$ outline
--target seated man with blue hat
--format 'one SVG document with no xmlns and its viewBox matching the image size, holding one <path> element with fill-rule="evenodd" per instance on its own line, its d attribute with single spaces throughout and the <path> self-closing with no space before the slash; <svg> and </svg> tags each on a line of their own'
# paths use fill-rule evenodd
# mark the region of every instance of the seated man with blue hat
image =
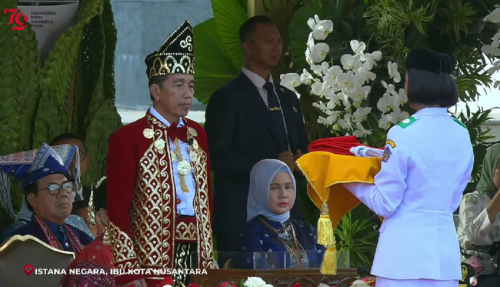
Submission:
<svg viewBox="0 0 500 287">
<path fill-rule="evenodd" d="M 78 147 L 69 145 L 63 145 L 52 147 L 44 143 L 40 149 L 0 157 L 0 191 L 4 200 L 9 197 L 10 189 L 8 175 L 22 182 L 24 197 L 29 209 L 33 214 L 30 221 L 22 227 L 17 229 L 12 235 L 31 235 L 56 248 L 67 251 L 71 251 L 77 254 L 93 240 L 82 231 L 64 223 L 65 219 L 71 214 L 73 202 L 79 182 L 79 168 L 77 167 L 73 176 L 68 168 L 74 156 L 78 157 Z"/>
</svg>

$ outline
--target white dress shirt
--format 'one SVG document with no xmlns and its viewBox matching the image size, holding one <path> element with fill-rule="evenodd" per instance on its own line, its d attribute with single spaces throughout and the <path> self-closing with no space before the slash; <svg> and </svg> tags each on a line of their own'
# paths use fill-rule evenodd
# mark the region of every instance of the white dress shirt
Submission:
<svg viewBox="0 0 500 287">
<path fill-rule="evenodd" d="M 242 67 L 242 71 L 250 80 L 256 87 L 260 94 L 266 106 L 269 107 L 267 96 L 268 96 L 268 93 L 264 86 L 267 82 L 261 77 L 260 76 L 244 67 Z M 272 82 L 274 87 L 274 83 L 271 75 L 270 74 L 268 81 L 268 82 Z"/>
<path fill-rule="evenodd" d="M 194 207 L 194 198 L 196 194 L 196 184 L 195 184 L 193 171 L 191 169 L 190 173 L 184 176 L 186 185 L 189 191 L 188 193 L 183 192 L 181 188 L 181 183 L 180 176 L 177 166 L 179 161 L 176 156 L 176 160 L 172 160 L 172 168 L 174 175 L 174 181 L 176 193 L 176 198 L 182 201 L 177 206 L 177 213 L 182 215 L 191 216 L 195 216 Z M 191 163 L 189 152 L 189 145 L 186 143 L 179 140 L 179 144 L 181 152 L 183 159 Z M 150 109 L 150 113 L 168 127 L 170 127 L 170 123 L 162 116 L 152 107 Z M 173 141 L 169 138 L 170 149 L 175 151 L 176 147 Z M 185 125 L 182 118 L 179 118 L 178 127 L 181 127 Z"/>
</svg>

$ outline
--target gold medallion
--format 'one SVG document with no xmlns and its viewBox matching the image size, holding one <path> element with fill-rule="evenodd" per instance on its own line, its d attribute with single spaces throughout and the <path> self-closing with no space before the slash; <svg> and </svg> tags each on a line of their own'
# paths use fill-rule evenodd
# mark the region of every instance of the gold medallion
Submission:
<svg viewBox="0 0 500 287">
<path fill-rule="evenodd" d="M 189 152 L 191 160 L 194 161 L 196 161 L 198 156 L 198 154 L 194 151 L 193 150 Z"/>
<path fill-rule="evenodd" d="M 196 140 L 194 138 L 193 141 L 193 147 L 196 151 L 199 147 L 199 146 Z"/>
<path fill-rule="evenodd" d="M 145 138 L 150 139 L 152 139 L 154 135 L 154 133 L 153 129 L 147 128 L 143 130 L 143 134 Z"/>
<path fill-rule="evenodd" d="M 193 128 L 189 127 L 188 130 L 189 134 L 194 137 L 198 136 L 197 135 L 197 131 Z"/>
<path fill-rule="evenodd" d="M 188 161 L 184 160 L 178 162 L 177 168 L 180 174 L 184 176 L 189 174 L 191 170 L 191 165 Z"/>
<path fill-rule="evenodd" d="M 173 150 L 171 150 L 171 161 L 176 161 L 177 160 L 177 156 Z"/>
<path fill-rule="evenodd" d="M 163 139 L 160 139 L 156 140 L 154 144 L 156 148 L 156 149 L 161 150 L 163 150 L 165 147 L 165 141 Z"/>
</svg>

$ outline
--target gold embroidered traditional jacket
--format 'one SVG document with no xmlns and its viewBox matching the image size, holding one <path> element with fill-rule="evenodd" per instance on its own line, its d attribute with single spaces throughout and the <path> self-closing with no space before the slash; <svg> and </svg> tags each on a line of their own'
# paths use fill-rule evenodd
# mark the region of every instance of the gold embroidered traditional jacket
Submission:
<svg viewBox="0 0 500 287">
<path fill-rule="evenodd" d="M 133 269 L 138 268 L 163 270 L 173 268 L 176 242 L 196 242 L 198 259 L 198 268 L 214 269 L 212 233 L 212 191 L 208 145 L 205 130 L 197 123 L 188 119 L 183 119 L 187 127 L 190 157 L 196 188 L 194 203 L 195 217 L 177 217 L 175 183 L 167 127 L 148 111 L 145 117 L 123 127 L 110 136 L 107 163 L 107 209 L 110 222 L 108 233 L 115 266 L 119 269 Z M 145 277 L 140 275 L 122 275 L 117 278 L 117 284 L 122 284 Z M 163 280 L 162 276 L 145 276 L 146 281 Z"/>
</svg>

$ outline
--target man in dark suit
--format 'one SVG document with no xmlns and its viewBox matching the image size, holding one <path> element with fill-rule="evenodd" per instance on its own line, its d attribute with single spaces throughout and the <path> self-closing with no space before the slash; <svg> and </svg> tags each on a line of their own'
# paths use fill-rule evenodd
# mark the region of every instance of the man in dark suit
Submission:
<svg viewBox="0 0 500 287">
<path fill-rule="evenodd" d="M 278 159 L 284 162 L 300 177 L 295 161 L 306 151 L 309 144 L 298 99 L 295 93 L 273 81 L 271 70 L 277 65 L 282 53 L 282 40 L 278 29 L 267 16 L 256 16 L 247 20 L 240 28 L 240 39 L 245 55 L 245 63 L 239 76 L 214 93 L 207 106 L 205 128 L 207 132 L 214 176 L 214 230 L 221 267 L 227 259 L 227 252 L 239 250 L 240 230 L 246 222 L 247 204 L 250 172 L 255 163 L 263 159 Z M 291 213 L 292 218 L 302 220 L 302 214 L 299 200 L 296 201 Z"/>
</svg>

